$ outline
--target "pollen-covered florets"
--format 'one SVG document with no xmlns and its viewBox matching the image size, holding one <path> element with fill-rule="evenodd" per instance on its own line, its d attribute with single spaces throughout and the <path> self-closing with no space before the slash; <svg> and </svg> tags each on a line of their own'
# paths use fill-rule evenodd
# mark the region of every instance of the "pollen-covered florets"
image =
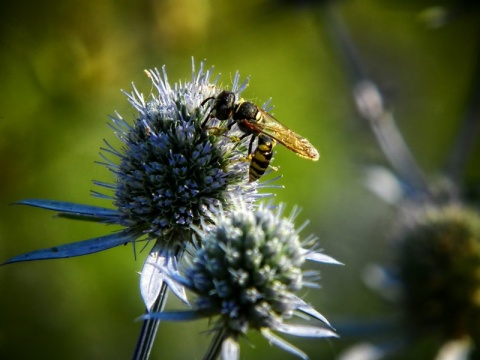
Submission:
<svg viewBox="0 0 480 360">
<path fill-rule="evenodd" d="M 193 264 L 185 274 L 191 285 L 191 289 L 199 296 L 196 304 L 199 311 L 212 314 L 221 314 L 219 322 L 232 333 L 243 334 L 251 327 L 256 329 L 274 328 L 285 319 L 290 317 L 299 304 L 293 293 L 299 290 L 303 284 L 302 266 L 305 260 L 306 251 L 302 247 L 299 237 L 290 219 L 280 218 L 280 212 L 274 213 L 263 206 L 254 211 L 239 211 L 219 221 L 214 229 L 205 236 L 202 247 L 197 254 Z"/>
<path fill-rule="evenodd" d="M 247 181 L 248 169 L 247 164 L 240 160 L 246 156 L 244 143 L 234 141 L 219 130 L 226 129 L 226 124 L 213 119 L 207 119 L 210 113 L 209 104 L 201 104 L 204 100 L 217 94 L 221 91 L 215 84 L 210 82 L 211 70 L 205 71 L 202 63 L 197 75 L 194 70 L 191 81 L 170 86 L 164 68 L 162 74 L 157 70 L 147 72 L 157 92 L 147 102 L 135 88 L 132 94 L 127 94 L 131 103 L 139 113 L 134 125 L 130 125 L 118 115 L 113 119 L 117 133 L 125 145 L 121 152 L 110 147 L 107 151 L 112 152 L 122 159 L 118 166 L 109 161 L 108 165 L 117 177 L 114 189 L 114 202 L 120 213 L 121 224 L 133 230 L 148 234 L 152 238 L 161 237 L 173 231 L 188 229 L 193 225 L 197 227 L 212 223 L 211 214 L 221 207 L 225 211 L 230 211 L 236 206 L 231 197 L 240 197 L 250 205 L 256 198 L 256 186 Z M 246 86 L 246 82 L 239 86 L 237 73 L 232 90 L 238 95 Z M 217 131 L 210 131 L 213 126 Z"/>
</svg>

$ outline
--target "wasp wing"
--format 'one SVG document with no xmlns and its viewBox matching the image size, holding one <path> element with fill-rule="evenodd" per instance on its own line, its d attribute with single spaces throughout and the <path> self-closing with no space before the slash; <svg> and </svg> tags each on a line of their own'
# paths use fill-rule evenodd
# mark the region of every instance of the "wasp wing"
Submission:
<svg viewBox="0 0 480 360">
<path fill-rule="evenodd" d="M 262 116 L 261 119 L 255 122 L 244 123 L 254 131 L 264 133 L 277 141 L 301 157 L 315 161 L 319 160 L 319 154 L 316 148 L 305 138 L 294 132 L 282 124 L 270 114 L 260 109 L 258 109 Z"/>
</svg>

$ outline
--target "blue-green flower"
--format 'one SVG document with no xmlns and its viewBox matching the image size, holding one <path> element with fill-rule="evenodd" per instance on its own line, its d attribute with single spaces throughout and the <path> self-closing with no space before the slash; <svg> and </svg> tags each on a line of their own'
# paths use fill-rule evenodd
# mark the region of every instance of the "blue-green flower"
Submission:
<svg viewBox="0 0 480 360">
<path fill-rule="evenodd" d="M 183 277 L 163 269 L 171 278 L 197 295 L 191 311 L 151 313 L 145 316 L 150 319 L 186 320 L 206 317 L 215 319 L 213 330 L 217 333 L 206 358 L 213 359 L 221 351 L 223 359 L 237 359 L 239 354 L 238 338 L 246 334 L 249 329 L 259 330 L 268 341 L 302 358 L 307 358 L 306 354 L 277 336 L 273 331 L 299 336 L 314 337 L 331 337 L 336 335 L 325 318 L 296 294 L 305 286 L 315 287 L 316 272 L 304 271 L 302 267 L 306 260 L 328 263 L 339 264 L 335 259 L 310 249 L 316 238 L 311 236 L 301 241 L 299 232 L 292 223 L 298 211 L 293 211 L 289 218 L 282 217 L 283 205 L 274 211 L 265 206 L 260 206 L 253 211 L 245 207 L 228 215 L 220 214 L 215 226 L 207 234 L 199 229 L 203 247 L 197 250 L 191 262 L 185 266 Z M 287 321 L 295 315 L 307 316 L 320 322 L 321 326 L 292 324 Z"/>
<path fill-rule="evenodd" d="M 165 69 L 145 71 L 152 81 L 154 91 L 146 98 L 134 87 L 132 93 L 125 93 L 137 113 L 135 121 L 124 120 L 118 113 L 111 118 L 116 135 L 124 142 L 122 148 L 117 149 L 107 143 L 101 153 L 104 165 L 112 172 L 115 180 L 111 183 L 95 182 L 107 192 L 94 192 L 94 195 L 112 201 L 113 209 L 59 201 L 32 199 L 23 200 L 18 203 L 56 211 L 60 217 L 121 225 L 123 230 L 97 238 L 34 251 L 11 258 L 6 264 L 24 261 L 61 258 L 84 255 L 108 249 L 112 247 L 135 242 L 140 239 L 153 241 L 154 245 L 145 262 L 141 278 L 141 291 L 148 310 L 158 298 L 165 279 L 156 265 L 160 264 L 175 272 L 178 260 L 186 244 L 196 241 L 194 229 L 206 229 L 214 223 L 219 211 L 229 213 L 236 209 L 236 199 L 240 198 L 250 206 L 260 197 L 265 196 L 257 193 L 257 183 L 248 182 L 248 165 L 245 161 L 247 139 L 233 142 L 232 137 L 242 134 L 235 127 L 227 132 L 227 124 L 210 117 L 210 105 L 201 103 L 207 98 L 217 95 L 222 89 L 217 87 L 216 79 L 212 79 L 212 69 L 205 69 L 203 61 L 196 72 L 193 60 L 191 80 L 170 85 Z M 238 96 L 246 87 L 247 81 L 241 83 L 236 73 L 231 90 Z M 186 301 L 182 287 L 171 283 L 177 295 Z"/>
</svg>

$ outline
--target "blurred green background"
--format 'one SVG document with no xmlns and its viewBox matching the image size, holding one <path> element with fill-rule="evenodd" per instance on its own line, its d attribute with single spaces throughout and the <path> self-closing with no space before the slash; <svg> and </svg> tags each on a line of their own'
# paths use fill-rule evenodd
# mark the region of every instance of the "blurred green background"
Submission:
<svg viewBox="0 0 480 360">
<path fill-rule="evenodd" d="M 142 70 L 166 65 L 170 83 L 190 78 L 191 55 L 198 61 L 204 59 L 222 74 L 221 81 L 228 88 L 236 70 L 252 79 L 243 96 L 260 104 L 271 97 L 275 116 L 298 133 L 307 137 L 321 152 L 320 162 L 306 161 L 278 145 L 273 165 L 280 166 L 282 190 L 276 191 L 276 201 L 304 208 L 297 221 L 312 220 L 303 234 L 315 233 L 326 253 L 347 264 L 343 267 L 320 266 L 322 289 L 305 291 L 305 298 L 334 324 L 336 320 L 370 319 L 390 313 L 391 309 L 363 285 L 360 274 L 369 263 L 389 261 L 386 240 L 394 210 L 363 188 L 364 164 L 386 163 L 368 126 L 356 116 L 346 73 L 329 37 L 320 6 L 306 2 L 282 1 L 245 1 L 238 3 L 217 0 L 115 1 L 86 2 L 13 2 L 3 6 L 0 16 L 0 162 L 2 166 L 0 202 L 0 263 L 22 252 L 101 235 L 113 230 L 102 225 L 54 219 L 48 211 L 9 205 L 17 200 L 36 197 L 109 206 L 107 202 L 89 196 L 93 180 L 112 181 L 112 174 L 96 163 L 103 138 L 117 144 L 106 117 L 117 109 L 125 119 L 133 119 L 135 113 L 119 89 L 131 90 L 131 81 L 146 95 L 152 87 Z M 458 15 L 443 27 L 431 29 L 419 15 L 431 5 L 447 5 L 433 1 L 405 2 L 364 0 L 336 2 L 336 9 L 345 22 L 370 75 L 385 92 L 404 135 L 422 167 L 433 177 L 439 173 L 451 148 L 467 104 L 480 45 L 480 17 L 477 10 Z M 0 359 L 130 359 L 141 324 L 134 320 L 144 312 L 137 283 L 146 251 L 134 259 L 132 248 L 127 246 L 80 258 L 17 264 L 0 268 Z M 206 347 L 206 322 L 190 324 L 161 324 L 152 359 L 200 359 Z M 288 339 L 315 359 L 334 359 L 351 340 Z M 293 358 L 270 345 L 254 333 L 242 346 L 242 359 Z M 478 144 L 466 170 L 469 183 L 480 183 Z M 168 309 L 182 307 L 171 297 Z"/>
</svg>

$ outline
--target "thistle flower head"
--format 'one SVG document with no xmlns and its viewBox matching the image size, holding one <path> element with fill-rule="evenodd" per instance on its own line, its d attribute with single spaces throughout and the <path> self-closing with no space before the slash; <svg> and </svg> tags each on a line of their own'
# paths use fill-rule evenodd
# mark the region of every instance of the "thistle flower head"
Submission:
<svg viewBox="0 0 480 360">
<path fill-rule="evenodd" d="M 402 222 L 395 234 L 398 258 L 397 262 L 404 309 L 408 322 L 416 331 L 439 330 L 447 340 L 458 339 L 468 335 L 480 334 L 480 215 L 472 209 L 458 204 L 448 204 L 441 206 L 425 206 L 408 209 Z"/>
<path fill-rule="evenodd" d="M 329 326 L 327 320 L 295 294 L 304 286 L 315 286 L 311 279 L 317 273 L 305 272 L 302 268 L 306 260 L 339 264 L 335 260 L 325 255 L 303 248 L 311 245 L 315 238 L 311 236 L 302 241 L 293 224 L 296 211 L 288 218 L 282 218 L 282 205 L 275 212 L 263 205 L 252 211 L 244 207 L 226 216 L 220 216 L 215 225 L 208 233 L 203 234 L 202 248 L 197 251 L 190 265 L 186 267 L 184 276 L 173 278 L 197 295 L 192 312 L 201 317 L 216 317 L 215 330 L 221 334 L 224 345 L 228 344 L 229 352 L 239 336 L 245 335 L 249 329 L 259 330 L 269 341 L 298 356 L 306 358 L 304 353 L 274 335 L 270 331 L 278 331 L 297 336 L 321 337 L 336 336 L 329 328 L 288 324 L 284 322 L 301 312 Z M 169 316 L 161 313 L 150 316 L 162 318 Z"/>
<path fill-rule="evenodd" d="M 474 357 L 478 355 L 480 335 L 480 217 L 478 209 L 467 205 L 459 196 L 462 192 L 461 188 L 449 178 L 442 177 L 428 183 L 426 187 L 413 186 L 411 182 L 402 181 L 402 177 L 380 167 L 374 167 L 368 171 L 367 186 L 382 198 L 396 207 L 397 213 L 390 236 L 393 261 L 383 266 L 373 264 L 368 267 L 364 278 L 367 284 L 398 309 L 399 318 L 403 326 L 389 324 L 383 328 L 383 334 L 390 333 L 397 338 L 395 346 L 370 344 L 379 358 L 401 351 L 413 352 L 411 356 L 431 357 L 434 352 L 438 352 L 438 358 L 445 357 L 455 358 L 455 351 L 461 351 Z M 351 356 L 360 358 L 362 351 L 360 346 L 352 349 Z M 372 358 L 371 354 L 362 358 Z"/>
<path fill-rule="evenodd" d="M 302 247 L 299 236 L 290 220 L 281 218 L 266 208 L 262 207 L 254 211 L 240 211 L 222 219 L 212 231 L 206 234 L 202 242 L 203 246 L 196 255 L 193 266 L 185 273 L 191 285 L 191 289 L 199 296 L 196 304 L 199 310 L 215 314 L 222 314 L 220 318 L 221 326 L 225 326 L 235 333 L 245 333 L 249 327 L 256 329 L 269 328 L 291 316 L 297 305 L 293 293 L 301 289 L 304 275 L 301 268 L 306 258 L 306 252 Z"/>
<path fill-rule="evenodd" d="M 172 232 L 187 230 L 193 225 L 199 227 L 213 222 L 211 214 L 220 207 L 227 212 L 235 207 L 233 197 L 240 197 L 250 204 L 256 199 L 256 187 L 245 180 L 248 172 L 246 164 L 240 160 L 245 155 L 243 143 L 237 143 L 222 134 L 216 136 L 208 129 L 212 127 L 226 129 L 226 123 L 207 118 L 210 107 L 201 104 L 204 100 L 219 93 L 220 89 L 210 80 L 211 70 L 205 71 L 203 62 L 198 73 L 193 72 L 191 81 L 170 86 L 164 67 L 161 73 L 157 70 L 147 71 L 157 92 L 147 102 L 135 88 L 132 94 L 128 94 L 129 100 L 138 112 L 138 117 L 133 125 L 129 125 L 119 114 L 113 119 L 117 133 L 124 143 L 124 148 L 120 153 L 109 147 L 108 151 L 113 152 L 120 157 L 120 164 L 107 163 L 109 167 L 117 176 L 114 192 L 114 203 L 119 211 L 119 219 L 121 224 L 153 238 L 171 239 L 165 236 Z M 237 94 L 246 87 L 246 82 L 239 87 L 237 74 L 235 78 L 233 89 Z M 206 119 L 206 125 L 202 126 Z"/>
</svg>

